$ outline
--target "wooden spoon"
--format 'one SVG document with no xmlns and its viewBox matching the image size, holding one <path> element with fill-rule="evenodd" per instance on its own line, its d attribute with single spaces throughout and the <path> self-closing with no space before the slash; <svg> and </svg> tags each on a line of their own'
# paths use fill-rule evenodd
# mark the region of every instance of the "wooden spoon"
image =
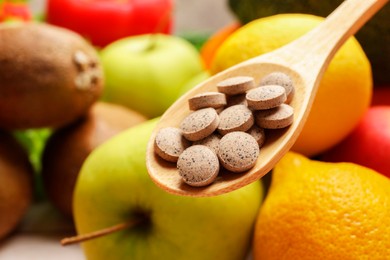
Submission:
<svg viewBox="0 0 390 260">
<path fill-rule="evenodd" d="M 164 113 L 151 136 L 147 149 L 146 163 L 149 174 L 153 181 L 159 186 L 170 193 L 191 196 L 214 196 L 232 191 L 256 181 L 270 171 L 281 158 L 292 146 L 299 135 L 309 114 L 320 81 L 329 63 L 336 52 L 348 38 L 356 32 L 379 10 L 386 4 L 389 0 L 346 0 L 317 27 L 300 38 L 289 44 L 272 52 L 253 58 L 232 67 L 208 79 L 194 88 L 179 99 Z M 261 78 L 272 72 L 283 72 L 291 76 L 295 84 L 295 95 L 290 105 L 294 108 L 294 123 L 286 129 L 273 131 L 273 134 L 267 133 L 267 142 L 261 149 L 259 159 L 252 169 L 242 174 L 222 172 L 215 182 L 205 187 L 192 187 L 184 183 L 179 175 L 175 164 L 164 161 L 155 154 L 153 147 L 156 134 L 159 129 L 170 126 L 179 127 L 180 123 L 190 112 L 187 99 L 199 93 L 210 91 L 217 91 L 216 84 L 224 79 L 235 76 L 250 76 L 254 78 L 257 85 Z"/>
</svg>

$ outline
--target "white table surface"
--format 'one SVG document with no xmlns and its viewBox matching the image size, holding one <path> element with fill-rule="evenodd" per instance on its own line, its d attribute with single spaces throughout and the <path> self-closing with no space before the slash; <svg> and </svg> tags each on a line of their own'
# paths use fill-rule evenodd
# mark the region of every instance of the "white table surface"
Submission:
<svg viewBox="0 0 390 260">
<path fill-rule="evenodd" d="M 73 260 L 83 260 L 85 258 L 79 245 L 61 246 L 59 241 L 63 238 L 75 234 L 72 223 L 61 216 L 48 202 L 41 202 L 33 205 L 28 212 L 17 230 L 12 234 L 0 242 L 0 260 Z"/>
</svg>

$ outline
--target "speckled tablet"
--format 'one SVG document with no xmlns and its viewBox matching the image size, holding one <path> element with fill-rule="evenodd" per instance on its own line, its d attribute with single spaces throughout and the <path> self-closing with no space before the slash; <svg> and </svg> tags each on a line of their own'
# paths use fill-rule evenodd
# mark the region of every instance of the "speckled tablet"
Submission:
<svg viewBox="0 0 390 260">
<path fill-rule="evenodd" d="M 231 132 L 222 137 L 219 146 L 218 157 L 223 167 L 230 171 L 235 172 L 243 172 L 248 170 L 252 168 L 255 164 L 260 153 L 260 149 L 258 144 L 256 140 L 250 134 L 243 132 Z"/>
<path fill-rule="evenodd" d="M 268 129 L 275 129 L 284 128 L 292 124 L 293 122 L 294 116 L 294 112 L 292 107 L 286 104 L 283 104 L 279 106 L 278 107 L 267 110 L 262 110 L 256 111 L 255 116 L 255 120 L 257 125 L 260 127 Z"/>
<path fill-rule="evenodd" d="M 255 124 L 247 131 L 247 133 L 254 137 L 258 144 L 260 148 L 263 146 L 266 137 L 265 132 L 263 128 L 261 128 Z"/>
<path fill-rule="evenodd" d="M 220 108 L 226 106 L 227 103 L 225 94 L 217 92 L 204 92 L 206 93 L 201 93 L 197 95 L 196 95 L 188 100 L 190 110 L 196 110 L 209 107 L 214 108 Z"/>
<path fill-rule="evenodd" d="M 209 185 L 211 183 L 215 180 L 219 172 L 220 166 L 218 158 L 216 154 L 209 148 L 205 146 L 201 145 L 195 145 L 186 149 L 180 156 L 177 163 L 177 167 L 180 175 L 185 183 L 196 187 Z"/>
<path fill-rule="evenodd" d="M 291 77 L 284 73 L 280 72 L 273 72 L 261 79 L 259 84 L 260 86 L 271 85 L 279 85 L 285 88 L 287 98 L 285 102 L 290 103 L 294 95 L 295 91 L 295 89 L 293 81 Z"/>
<path fill-rule="evenodd" d="M 246 94 L 241 94 L 239 95 L 227 96 L 227 107 L 228 107 L 236 105 L 243 105 L 247 106 Z"/>
<path fill-rule="evenodd" d="M 183 132 L 183 136 L 188 140 L 193 141 L 197 141 L 202 139 L 208 136 L 214 132 L 217 128 L 220 122 L 218 114 L 214 108 L 204 108 L 193 112 L 186 117 L 181 123 L 180 128 Z"/>
<path fill-rule="evenodd" d="M 201 140 L 194 142 L 193 145 L 204 145 L 211 149 L 213 151 L 217 154 L 219 148 L 219 144 L 220 140 L 222 137 L 221 135 L 217 133 L 214 133 L 209 136 Z"/>
<path fill-rule="evenodd" d="M 249 108 L 253 110 L 261 110 L 273 108 L 278 106 L 286 101 L 286 95 L 285 88 L 281 86 L 277 85 L 267 85 L 252 89 L 247 92 L 246 97 L 247 103 Z"/>
<path fill-rule="evenodd" d="M 219 114 L 220 122 L 218 128 L 218 132 L 223 135 L 224 135 L 230 132 L 237 131 L 246 131 L 250 129 L 254 123 L 254 119 L 252 111 L 244 105 L 236 105 L 227 108 Z"/>
<path fill-rule="evenodd" d="M 218 83 L 217 84 L 217 88 L 219 92 L 224 93 L 227 95 L 234 95 L 243 94 L 248 90 L 254 88 L 255 86 L 254 78 L 246 76 L 238 76 L 234 77 L 228 78 Z"/>
<path fill-rule="evenodd" d="M 185 149 L 191 145 L 191 143 L 183 137 L 182 132 L 180 129 L 172 127 L 167 127 L 159 130 L 156 136 L 154 144 L 154 149 L 155 153 L 163 159 L 170 162 L 177 162 L 179 156 Z"/>
</svg>

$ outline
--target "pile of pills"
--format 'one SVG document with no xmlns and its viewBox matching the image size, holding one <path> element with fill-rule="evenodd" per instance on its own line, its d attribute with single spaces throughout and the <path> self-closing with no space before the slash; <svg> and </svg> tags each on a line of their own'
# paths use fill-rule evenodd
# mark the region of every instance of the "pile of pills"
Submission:
<svg viewBox="0 0 390 260">
<path fill-rule="evenodd" d="M 189 107 L 193 112 L 183 119 L 179 127 L 168 127 L 160 129 L 156 136 L 154 146 L 155 153 L 163 159 L 170 162 L 176 163 L 180 175 L 186 184 L 197 187 L 209 185 L 216 179 L 222 166 L 229 171 L 239 173 L 247 171 L 255 165 L 260 153 L 260 149 L 265 141 L 265 129 L 277 129 L 284 128 L 292 124 L 294 111 L 292 107 L 288 105 L 292 100 L 295 90 L 292 79 L 286 74 L 279 72 L 274 72 L 261 79 L 259 86 L 255 87 L 255 82 L 252 77 L 240 76 L 228 78 L 216 84 L 217 91 L 198 94 L 188 100 Z"/>
</svg>

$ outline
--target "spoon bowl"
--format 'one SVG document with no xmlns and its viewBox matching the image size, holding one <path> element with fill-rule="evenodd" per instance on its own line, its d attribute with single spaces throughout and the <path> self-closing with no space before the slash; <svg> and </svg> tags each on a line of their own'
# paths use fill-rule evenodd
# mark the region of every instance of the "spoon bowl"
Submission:
<svg viewBox="0 0 390 260">
<path fill-rule="evenodd" d="M 285 153 L 287 153 L 294 143 L 302 129 L 307 118 L 320 81 L 329 62 L 341 45 L 381 8 L 389 0 L 346 0 L 319 26 L 295 41 L 281 48 L 267 54 L 253 58 L 232 67 L 208 79 L 188 92 L 180 98 L 164 113 L 152 134 L 147 148 L 146 163 L 150 177 L 158 186 L 171 193 L 180 195 L 201 197 L 208 196 L 215 196 L 235 190 L 251 183 L 259 179 L 269 172 Z M 193 187 L 183 182 L 174 163 L 166 162 L 154 153 L 154 140 L 157 133 L 163 127 L 179 127 L 180 123 L 190 112 L 187 99 L 202 92 L 217 91 L 217 83 L 228 78 L 236 76 L 249 76 L 254 78 L 256 86 L 265 75 L 274 72 L 281 72 L 290 76 L 294 82 L 295 94 L 290 104 L 294 110 L 294 122 L 288 128 L 266 132 L 266 141 L 260 150 L 260 155 L 254 167 L 244 173 L 233 173 L 222 169 L 217 178 L 212 184 L 204 187 Z"/>
</svg>

